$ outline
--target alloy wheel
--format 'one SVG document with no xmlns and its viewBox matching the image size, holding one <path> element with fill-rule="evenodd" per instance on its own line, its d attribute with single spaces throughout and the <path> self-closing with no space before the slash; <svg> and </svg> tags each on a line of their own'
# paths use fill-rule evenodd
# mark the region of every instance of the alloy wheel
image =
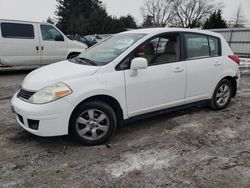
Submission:
<svg viewBox="0 0 250 188">
<path fill-rule="evenodd" d="M 108 116 L 103 112 L 101 110 L 93 109 L 89 109 L 80 114 L 76 121 L 76 130 L 79 135 L 80 136 L 85 139 L 93 141 L 97 140 L 103 137 L 108 131 L 110 124 Z"/>
<path fill-rule="evenodd" d="M 231 93 L 230 88 L 227 84 L 223 84 L 218 88 L 215 98 L 217 105 L 222 106 L 226 105 L 228 102 L 230 98 Z"/>
</svg>

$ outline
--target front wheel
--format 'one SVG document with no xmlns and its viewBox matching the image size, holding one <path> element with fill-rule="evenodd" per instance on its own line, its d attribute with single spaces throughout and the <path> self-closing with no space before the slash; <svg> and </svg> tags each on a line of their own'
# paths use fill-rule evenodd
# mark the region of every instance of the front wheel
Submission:
<svg viewBox="0 0 250 188">
<path fill-rule="evenodd" d="M 115 133 L 117 121 L 116 123 L 116 116 L 114 110 L 107 104 L 103 102 L 99 101 L 89 101 L 91 102 L 84 103 L 77 107 L 77 108 L 73 113 L 71 118 L 69 127 L 71 136 L 72 136 L 76 139 L 82 143 L 86 145 L 99 145 L 104 143 L 107 142 L 110 137 Z"/>
<path fill-rule="evenodd" d="M 212 98 L 210 103 L 210 107 L 215 110 L 220 110 L 225 108 L 230 102 L 232 97 L 233 89 L 232 83 L 228 80 L 226 79 L 222 79 L 224 80 L 220 81 L 215 90 Z"/>
</svg>

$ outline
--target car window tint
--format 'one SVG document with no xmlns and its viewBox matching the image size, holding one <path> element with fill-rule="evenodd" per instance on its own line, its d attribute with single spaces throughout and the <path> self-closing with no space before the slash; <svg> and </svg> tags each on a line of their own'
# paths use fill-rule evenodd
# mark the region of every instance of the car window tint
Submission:
<svg viewBox="0 0 250 188">
<path fill-rule="evenodd" d="M 142 57 L 147 59 L 148 61 L 148 66 L 162 64 L 179 61 L 180 59 L 180 43 L 179 36 L 175 34 L 171 34 L 173 35 L 166 35 L 159 37 L 153 39 L 140 46 L 140 47 L 136 49 L 135 53 L 135 57 Z"/>
<path fill-rule="evenodd" d="M 219 39 L 214 37 L 209 37 L 210 52 L 210 54 L 212 57 L 217 56 L 221 55 L 220 54 L 220 47 L 219 43 L 220 43 Z"/>
<path fill-rule="evenodd" d="M 208 37 L 204 35 L 194 34 L 185 34 L 186 43 L 187 53 L 187 58 L 194 58 L 210 56 L 209 48 Z"/>
<path fill-rule="evenodd" d="M 34 29 L 33 25 L 29 24 L 10 23 L 9 23 L 1 23 L 1 27 L 2 37 L 5 38 L 11 38 L 28 39 L 34 39 Z"/>
<path fill-rule="evenodd" d="M 57 41 L 57 38 L 62 38 L 63 40 L 63 37 L 61 33 L 55 28 L 53 26 L 47 25 L 41 25 L 41 27 L 42 39 L 46 41 Z"/>
</svg>

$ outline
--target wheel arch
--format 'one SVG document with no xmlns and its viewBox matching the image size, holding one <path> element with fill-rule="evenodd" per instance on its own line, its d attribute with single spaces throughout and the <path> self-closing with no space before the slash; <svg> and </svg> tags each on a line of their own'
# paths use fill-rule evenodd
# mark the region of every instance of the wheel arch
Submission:
<svg viewBox="0 0 250 188">
<path fill-rule="evenodd" d="M 70 120 L 72 116 L 75 111 L 78 107 L 84 103 L 91 101 L 101 101 L 107 103 L 114 111 L 116 115 L 118 127 L 124 119 L 124 113 L 122 108 L 119 102 L 114 97 L 107 95 L 96 95 L 87 98 L 82 101 L 77 105 L 76 106 L 72 112 L 70 118 Z"/>
<path fill-rule="evenodd" d="M 223 78 L 218 81 L 218 84 L 217 82 L 215 89 L 219 83 L 224 79 L 228 80 L 232 83 L 233 87 L 233 92 L 232 97 L 233 99 L 236 95 L 237 91 L 237 80 L 236 82 L 237 78 L 236 76 L 224 76 Z"/>
<path fill-rule="evenodd" d="M 236 95 L 237 91 L 237 80 L 236 82 L 237 78 L 236 77 L 228 76 L 227 76 L 222 79 L 227 79 L 228 80 L 232 83 L 233 87 L 233 92 L 232 97 L 233 99 Z"/>
</svg>

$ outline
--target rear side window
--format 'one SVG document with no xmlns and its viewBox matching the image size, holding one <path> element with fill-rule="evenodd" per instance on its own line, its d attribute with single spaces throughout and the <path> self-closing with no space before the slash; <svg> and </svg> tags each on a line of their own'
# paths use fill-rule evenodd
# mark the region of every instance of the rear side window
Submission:
<svg viewBox="0 0 250 188">
<path fill-rule="evenodd" d="M 185 34 L 186 43 L 187 51 L 187 58 L 207 57 L 210 56 L 209 49 L 209 44 L 207 36 L 203 35 L 189 34 Z"/>
<path fill-rule="evenodd" d="M 194 58 L 211 57 L 219 56 L 220 54 L 220 41 L 218 38 L 204 35 L 196 34 L 185 34 L 186 47 L 187 51 L 187 58 L 190 59 Z"/>
<path fill-rule="evenodd" d="M 220 56 L 220 50 L 221 52 L 220 47 L 220 40 L 218 38 L 212 37 L 209 36 L 210 53 L 210 56 L 214 57 L 216 56 Z"/>
<path fill-rule="evenodd" d="M 1 23 L 1 27 L 2 37 L 5 38 L 29 39 L 34 39 L 34 29 L 33 25 L 29 24 L 10 23 Z"/>
</svg>

